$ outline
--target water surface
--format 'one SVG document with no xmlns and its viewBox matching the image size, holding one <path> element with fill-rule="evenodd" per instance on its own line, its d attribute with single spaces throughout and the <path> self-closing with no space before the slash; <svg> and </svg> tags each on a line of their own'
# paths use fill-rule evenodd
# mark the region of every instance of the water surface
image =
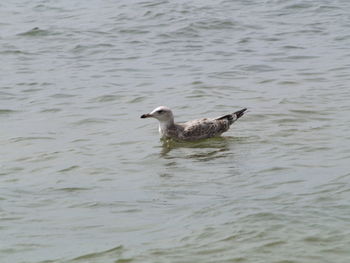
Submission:
<svg viewBox="0 0 350 263">
<path fill-rule="evenodd" d="M 350 2 L 345 0 L 327 1 L 258 0 L 244 1 L 29 1 L 7 1 L 0 2 L 0 53 L 1 59 L 0 82 L 0 205 L 0 262 L 23 263 L 76 262 L 239 262 L 312 263 L 328 262 L 347 263 L 350 259 L 350 168 L 350 94 L 348 85 L 350 81 Z M 201 117 L 214 117 L 247 107 L 249 111 L 223 137 L 192 143 L 163 144 L 158 138 L 156 121 L 139 119 L 140 115 L 164 104 L 172 108 L 179 122 Z"/>
</svg>

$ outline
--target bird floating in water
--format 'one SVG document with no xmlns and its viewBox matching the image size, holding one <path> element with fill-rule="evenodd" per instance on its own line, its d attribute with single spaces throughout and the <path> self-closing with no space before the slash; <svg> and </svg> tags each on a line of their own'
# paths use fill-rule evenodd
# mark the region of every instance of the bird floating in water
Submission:
<svg viewBox="0 0 350 263">
<path fill-rule="evenodd" d="M 236 112 L 224 115 L 217 118 L 204 118 L 190 121 L 183 123 L 175 123 L 173 115 L 171 109 L 165 106 L 159 106 L 149 113 L 141 115 L 141 118 L 156 118 L 159 122 L 159 132 L 162 138 L 167 139 L 172 139 L 184 141 L 194 141 L 208 138 L 218 136 L 225 132 L 229 130 L 231 124 L 241 117 L 247 109 L 245 108 Z"/>
</svg>

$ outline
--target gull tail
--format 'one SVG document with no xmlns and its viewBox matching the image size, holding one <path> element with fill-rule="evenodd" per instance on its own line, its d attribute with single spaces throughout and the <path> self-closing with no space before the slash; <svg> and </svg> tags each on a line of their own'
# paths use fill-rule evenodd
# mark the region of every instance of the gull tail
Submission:
<svg viewBox="0 0 350 263">
<path fill-rule="evenodd" d="M 230 125 L 243 115 L 244 113 L 247 109 L 248 108 L 244 108 L 244 109 L 234 112 L 235 113 L 225 115 L 218 118 L 215 120 L 220 120 L 227 119 L 229 121 Z"/>
<path fill-rule="evenodd" d="M 244 115 L 244 112 L 248 109 L 246 108 L 243 109 L 235 112 L 232 114 L 236 115 L 236 117 L 237 119 Z"/>
</svg>

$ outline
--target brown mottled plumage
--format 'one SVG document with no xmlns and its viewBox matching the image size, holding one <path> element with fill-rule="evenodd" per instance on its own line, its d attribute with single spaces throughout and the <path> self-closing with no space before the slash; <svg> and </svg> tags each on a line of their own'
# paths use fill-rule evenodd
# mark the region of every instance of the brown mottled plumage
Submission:
<svg viewBox="0 0 350 263">
<path fill-rule="evenodd" d="M 177 140 L 192 141 L 213 137 L 220 135 L 225 132 L 230 128 L 230 125 L 243 115 L 246 110 L 246 108 L 243 109 L 234 113 L 225 115 L 217 118 L 210 119 L 206 118 L 195 120 L 180 124 L 181 123 L 175 123 L 172 111 L 168 107 L 160 106 L 153 110 L 151 113 L 142 115 L 141 118 L 147 118 L 152 117 L 158 119 L 159 123 L 159 132 L 163 138 L 172 138 Z"/>
</svg>

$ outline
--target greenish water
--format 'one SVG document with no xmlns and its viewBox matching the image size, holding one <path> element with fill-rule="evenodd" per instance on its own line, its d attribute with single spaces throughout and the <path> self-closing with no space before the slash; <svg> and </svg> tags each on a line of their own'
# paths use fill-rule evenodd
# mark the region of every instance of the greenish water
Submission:
<svg viewBox="0 0 350 263">
<path fill-rule="evenodd" d="M 14 1 L 0 2 L 0 53 L 1 59 L 0 82 L 0 262 L 22 263 L 75 262 L 230 262 L 316 263 L 325 262 L 349 263 L 350 259 L 350 138 L 349 134 L 350 120 L 350 2 L 345 0 L 327 1 L 258 0 L 245 1 Z M 140 115 L 160 105 L 172 107 L 177 122 L 203 117 L 214 117 L 247 107 L 248 111 L 223 137 L 192 143 L 163 144 L 159 139 L 157 121 L 139 119 Z"/>
</svg>

